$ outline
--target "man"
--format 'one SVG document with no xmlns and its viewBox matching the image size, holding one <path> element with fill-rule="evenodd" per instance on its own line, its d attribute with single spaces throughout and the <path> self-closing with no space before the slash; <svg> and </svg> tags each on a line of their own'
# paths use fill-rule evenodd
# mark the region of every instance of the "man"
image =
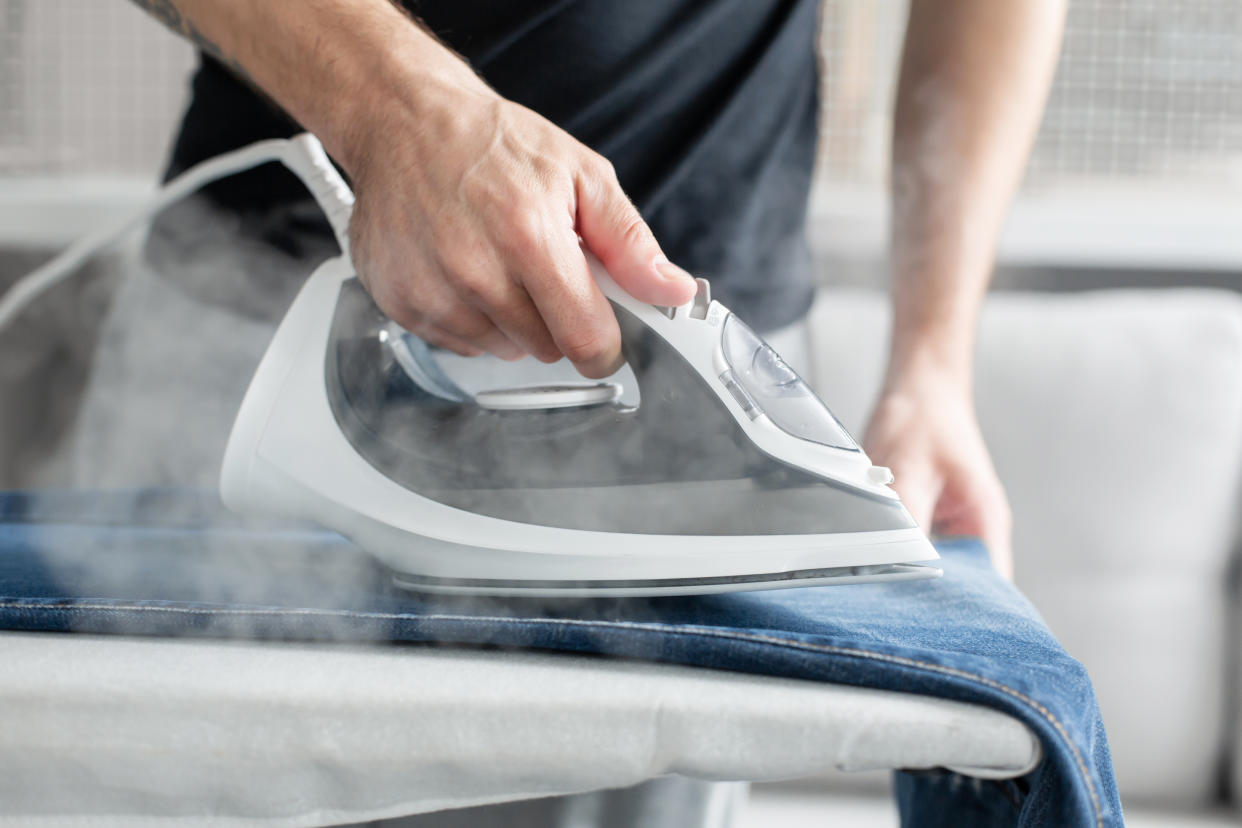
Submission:
<svg viewBox="0 0 1242 828">
<path fill-rule="evenodd" d="M 665 0 L 661 2 L 425 0 L 316 0 L 299 3 L 254 3 L 247 0 L 135 0 L 206 52 L 173 157 L 173 171 L 261 138 L 312 130 L 349 176 L 358 198 L 352 226 L 352 251 L 360 276 L 383 311 L 418 336 L 459 354 L 569 361 L 586 377 L 605 377 L 620 364 L 619 331 L 608 304 L 588 276 L 579 237 L 628 291 L 643 301 L 674 306 L 692 297 L 692 274 L 712 279 L 714 292 L 754 326 L 769 332 L 797 324 L 808 308 L 814 279 L 804 229 L 818 118 L 816 3 L 811 0 Z M 1025 163 L 1055 63 L 1065 0 L 912 0 L 900 74 L 893 146 L 892 270 L 894 321 L 888 372 L 864 442 L 874 462 L 892 467 L 898 490 L 918 522 L 940 533 L 981 535 L 1003 573 L 1011 571 L 1008 505 L 978 429 L 971 392 L 974 330 L 1000 224 Z M 289 206 L 306 196 L 285 173 L 270 169 L 211 189 L 210 211 L 281 218 L 263 232 L 297 259 L 322 228 L 305 229 Z M 252 338 L 262 342 L 288 293 L 277 286 L 270 309 L 238 313 L 263 318 Z M 220 313 L 212 275 L 187 291 Z M 220 412 L 235 406 L 241 392 L 221 395 Z M 218 443 L 203 441 L 218 452 L 229 420 L 220 416 Z M 218 345 L 198 342 L 203 361 Z"/>
</svg>

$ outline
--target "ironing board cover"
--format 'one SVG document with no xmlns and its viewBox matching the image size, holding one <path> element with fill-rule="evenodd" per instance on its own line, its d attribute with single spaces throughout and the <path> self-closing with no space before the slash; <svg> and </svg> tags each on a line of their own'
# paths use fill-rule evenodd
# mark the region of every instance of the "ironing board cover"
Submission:
<svg viewBox="0 0 1242 828">
<path fill-rule="evenodd" d="M 1122 815 L 1103 726 L 1087 672 L 1062 649 L 1030 603 L 990 567 L 984 547 L 970 538 L 940 542 L 945 576 L 935 581 L 811 588 L 661 599 L 488 599 L 415 595 L 395 589 L 385 571 L 337 535 L 306 526 L 243 521 L 223 511 L 212 492 L 164 490 L 0 494 L 0 629 L 168 636 L 238 637 L 272 639 L 436 642 L 600 654 L 922 694 L 985 705 L 1019 719 L 1040 736 L 1045 752 L 1039 767 L 1016 780 L 969 780 L 945 770 L 900 772 L 896 795 L 905 825 L 1121 826 Z"/>
</svg>

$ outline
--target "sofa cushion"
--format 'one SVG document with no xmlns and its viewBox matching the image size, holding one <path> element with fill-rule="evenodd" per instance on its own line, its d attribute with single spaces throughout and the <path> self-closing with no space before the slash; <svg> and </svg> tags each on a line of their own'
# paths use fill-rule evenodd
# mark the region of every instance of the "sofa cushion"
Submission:
<svg viewBox="0 0 1242 828">
<path fill-rule="evenodd" d="M 981 424 L 1014 509 L 1017 580 L 1070 652 L 1084 662 L 1095 680 L 1123 794 L 1130 800 L 1185 804 L 1208 802 L 1217 786 L 1231 715 L 1227 709 L 1228 575 L 1234 543 L 1242 437 L 1242 299 L 1221 291 L 1165 290 L 1056 294 L 1001 293 L 990 298 L 980 324 L 976 389 Z M 889 320 L 886 300 L 878 294 L 824 291 L 811 315 L 815 386 L 841 419 L 860 437 L 884 367 Z"/>
</svg>

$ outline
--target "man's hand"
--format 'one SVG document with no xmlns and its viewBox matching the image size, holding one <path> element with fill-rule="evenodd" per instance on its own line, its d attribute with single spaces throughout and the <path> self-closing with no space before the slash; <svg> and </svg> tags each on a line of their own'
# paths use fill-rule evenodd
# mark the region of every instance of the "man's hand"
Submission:
<svg viewBox="0 0 1242 828">
<path fill-rule="evenodd" d="M 693 278 L 666 260 L 646 224 L 624 193 L 609 162 L 536 113 L 500 98 L 482 85 L 474 93 L 458 94 L 438 108 L 433 100 L 406 123 L 405 110 L 395 104 L 377 135 L 363 137 L 366 147 L 350 152 L 345 163 L 358 191 L 350 241 L 357 272 L 382 310 L 405 328 L 431 342 L 469 356 L 485 351 L 509 360 L 529 353 L 546 362 L 567 356 L 584 376 L 605 377 L 620 367 L 620 331 L 609 304 L 590 275 L 578 237 L 597 256 L 620 285 L 641 302 L 678 306 L 693 298 Z"/>
<path fill-rule="evenodd" d="M 361 278 L 385 314 L 425 339 L 468 356 L 486 351 L 511 360 L 528 353 L 548 362 L 566 355 L 585 376 L 602 377 L 620 367 L 620 333 L 610 306 L 591 277 L 578 237 L 624 289 L 642 302 L 680 306 L 694 297 L 694 279 L 664 258 L 648 227 L 625 195 L 607 161 L 537 114 L 500 97 L 460 58 L 388 0 L 335 0 L 331 3 L 255 3 L 250 0 L 134 0 L 172 28 L 230 64 L 316 135 L 353 180 L 357 200 L 351 228 L 351 251 Z"/>
<path fill-rule="evenodd" d="M 1005 578 L 1013 578 L 1011 516 L 1008 502 L 981 435 L 971 399 L 953 384 L 929 380 L 902 388 L 887 388 L 881 395 L 864 438 L 864 448 L 874 463 L 891 467 L 895 480 L 894 486 L 916 521 L 930 533 L 951 536 L 966 535 L 980 537 L 989 549 L 995 567 Z"/>
</svg>

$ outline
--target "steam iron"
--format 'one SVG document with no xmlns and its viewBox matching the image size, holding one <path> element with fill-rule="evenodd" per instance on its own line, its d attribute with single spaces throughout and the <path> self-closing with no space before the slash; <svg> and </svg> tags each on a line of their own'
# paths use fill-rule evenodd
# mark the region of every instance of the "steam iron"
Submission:
<svg viewBox="0 0 1242 828">
<path fill-rule="evenodd" d="M 626 294 L 588 252 L 591 271 L 619 317 L 625 358 L 637 379 L 638 404 L 624 401 L 616 382 L 576 383 L 466 391 L 440 367 L 435 351 L 388 320 L 367 294 L 344 256 L 325 262 L 305 284 L 271 342 L 244 399 L 227 446 L 221 478 L 221 497 L 235 511 L 309 519 L 343 534 L 392 569 L 397 583 L 414 590 L 451 593 L 580 596 L 680 595 L 936 577 L 938 555 L 892 490 L 889 470 L 874 466 L 824 404 L 762 339 L 711 295 L 703 279 L 693 301 L 676 309 L 644 305 Z"/>
<path fill-rule="evenodd" d="M 52 287 L 69 277 L 88 256 L 165 207 L 213 180 L 277 160 L 298 175 L 324 210 L 344 254 L 321 265 L 304 285 L 268 347 L 241 405 L 227 445 L 219 486 L 225 504 L 238 512 L 308 519 L 343 534 L 391 568 L 400 585 L 431 592 L 570 596 L 692 594 L 936 577 L 938 555 L 896 496 L 888 470 L 875 466 L 810 388 L 745 324 L 711 296 L 704 280 L 694 300 L 679 308 L 650 307 L 631 298 L 588 253 L 592 274 L 617 313 L 626 359 L 636 379 L 636 400 L 615 382 L 578 382 L 466 390 L 445 369 L 435 351 L 385 318 L 363 289 L 348 256 L 353 194 L 313 134 L 293 138 L 265 140 L 203 162 L 170 181 L 148 203 L 77 243 L 18 282 L 0 298 L 0 329 Z"/>
</svg>

